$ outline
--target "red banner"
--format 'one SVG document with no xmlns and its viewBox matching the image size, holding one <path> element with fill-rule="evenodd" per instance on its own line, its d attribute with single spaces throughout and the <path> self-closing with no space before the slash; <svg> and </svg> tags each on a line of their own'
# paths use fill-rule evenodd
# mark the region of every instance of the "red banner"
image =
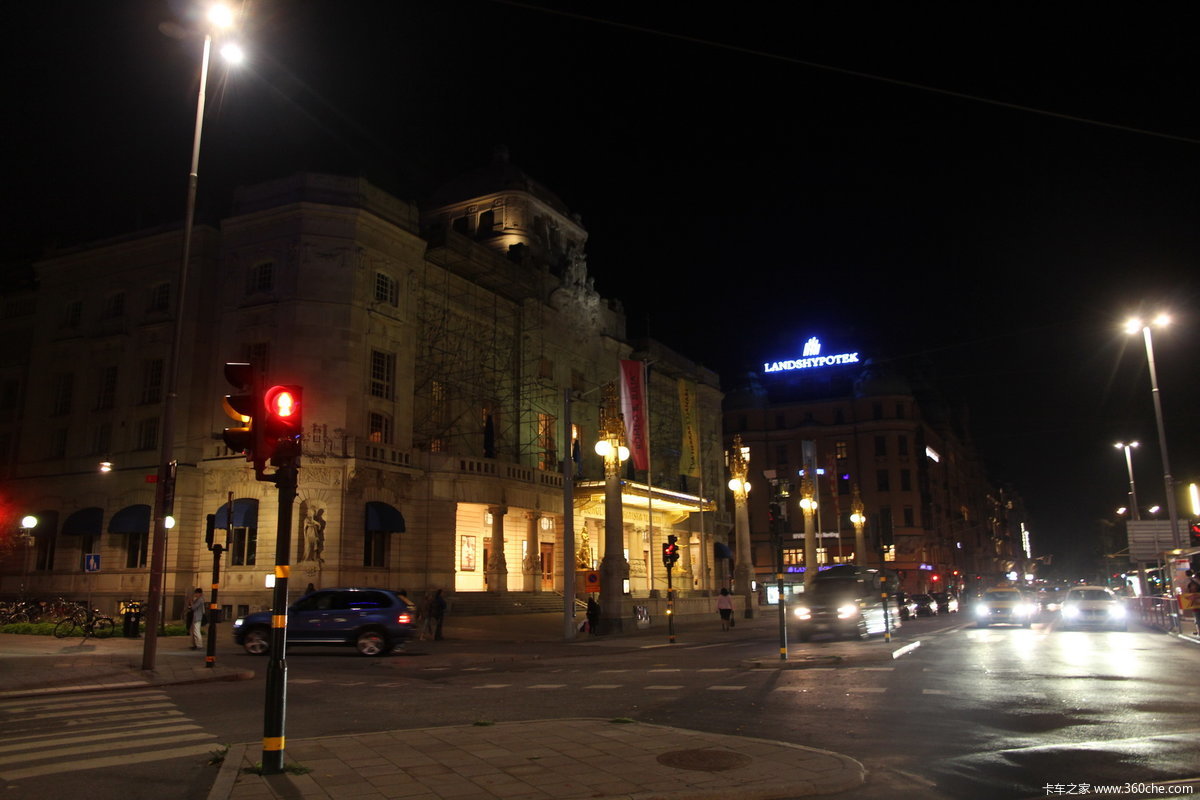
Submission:
<svg viewBox="0 0 1200 800">
<path fill-rule="evenodd" d="M 636 470 L 649 470 L 649 457 L 644 362 L 623 359 L 620 363 L 621 369 L 621 406 L 626 429 L 627 444 Z"/>
</svg>

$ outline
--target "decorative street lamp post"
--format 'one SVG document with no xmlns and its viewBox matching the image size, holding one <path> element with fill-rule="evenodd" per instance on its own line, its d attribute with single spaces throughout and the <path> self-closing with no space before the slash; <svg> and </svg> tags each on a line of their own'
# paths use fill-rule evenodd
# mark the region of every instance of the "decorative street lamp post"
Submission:
<svg viewBox="0 0 1200 800">
<path fill-rule="evenodd" d="M 737 559 L 734 571 L 734 593 L 745 597 L 745 617 L 753 617 L 752 589 L 753 569 L 747 501 L 751 487 L 747 479 L 749 464 L 750 447 L 742 444 L 741 435 L 735 435 L 732 448 L 728 455 L 728 466 L 731 477 L 728 483 L 729 489 L 733 492 L 735 505 L 735 531 Z"/>
<path fill-rule="evenodd" d="M 625 430 L 623 417 L 618 411 L 616 384 L 609 383 L 604 388 L 604 395 L 600 408 L 599 431 L 595 450 L 605 461 L 605 547 L 600 570 L 600 602 L 601 610 L 600 633 L 620 632 L 622 628 L 621 606 L 624 593 L 624 582 L 628 574 L 628 564 L 623 553 L 623 514 L 620 473 L 621 463 L 628 459 L 629 451 L 625 443 Z"/>
<path fill-rule="evenodd" d="M 814 484 L 807 468 L 802 475 L 800 490 L 801 498 L 799 504 L 804 516 L 804 540 L 805 568 L 804 581 L 806 589 L 810 588 L 816 576 L 818 568 L 817 561 L 817 540 L 814 522 L 814 517 L 817 507 L 817 502 L 814 495 Z"/>
<path fill-rule="evenodd" d="M 1167 326 L 1171 320 L 1167 314 L 1161 313 L 1151 322 L 1145 322 L 1136 318 L 1127 320 L 1125 331 L 1132 334 L 1140 330 L 1143 335 L 1151 383 L 1164 477 L 1168 514 L 1170 522 L 1173 547 L 1178 550 L 1182 545 L 1178 523 L 1178 518 L 1174 488 L 1168 454 L 1160 391 L 1158 386 L 1151 334 L 1151 324 L 1161 327 Z"/>
<path fill-rule="evenodd" d="M 37 516 L 27 515 L 22 518 L 20 525 L 20 537 L 25 547 L 22 583 L 20 589 L 20 599 L 23 601 L 27 599 L 26 594 L 29 577 L 29 569 L 30 552 L 36 541 L 33 530 L 38 524 Z"/>
<path fill-rule="evenodd" d="M 855 561 L 862 567 L 867 567 L 864 531 L 864 527 L 866 519 L 864 513 L 864 505 L 861 499 L 859 487 L 856 483 L 852 488 L 852 495 L 850 520 L 855 530 Z"/>
</svg>

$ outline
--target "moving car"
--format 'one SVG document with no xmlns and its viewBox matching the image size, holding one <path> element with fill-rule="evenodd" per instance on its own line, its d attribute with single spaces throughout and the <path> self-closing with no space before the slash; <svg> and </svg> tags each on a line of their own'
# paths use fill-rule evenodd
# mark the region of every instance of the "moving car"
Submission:
<svg viewBox="0 0 1200 800">
<path fill-rule="evenodd" d="M 935 592 L 930 594 L 936 602 L 936 606 L 938 613 L 957 613 L 959 609 L 959 603 L 958 599 L 955 595 L 948 592 Z"/>
<path fill-rule="evenodd" d="M 822 573 L 797 600 L 793 612 L 799 641 L 809 641 L 814 635 L 847 636 L 864 639 L 875 634 L 883 634 L 889 627 L 893 629 L 900 626 L 899 613 L 892 602 L 887 603 L 886 617 L 878 572 L 847 565 L 839 565 Z"/>
<path fill-rule="evenodd" d="M 373 588 L 345 587 L 318 590 L 304 596 L 291 605 L 287 614 L 287 645 L 338 645 L 355 647 L 361 655 L 383 656 L 404 643 L 415 631 L 415 606 L 405 598 L 390 590 Z M 251 613 L 234 621 L 232 629 L 235 642 L 253 655 L 266 655 L 271 647 L 271 611 Z"/>
<path fill-rule="evenodd" d="M 892 599 L 899 612 L 899 615 L 902 620 L 909 620 L 917 615 L 917 607 L 911 596 L 902 592 L 898 592 L 894 594 Z"/>
<path fill-rule="evenodd" d="M 935 616 L 938 612 L 937 603 L 933 596 L 929 594 L 922 593 L 912 595 L 912 600 L 915 605 L 915 612 L 917 616 Z"/>
<path fill-rule="evenodd" d="M 1062 604 L 1060 627 L 1066 629 L 1077 627 L 1108 628 L 1122 631 L 1127 630 L 1126 611 L 1123 601 L 1106 588 L 1098 586 L 1076 586 L 1068 590 Z"/>
<path fill-rule="evenodd" d="M 1061 610 L 1062 600 L 1066 593 L 1065 591 L 1057 587 L 1047 587 L 1039 590 L 1039 602 L 1040 610 L 1044 613 L 1056 613 Z"/>
<path fill-rule="evenodd" d="M 1017 624 L 1027 628 L 1031 626 L 1034 607 L 1017 588 L 991 588 L 986 590 L 975 605 L 975 623 L 977 627 L 985 627 L 995 624 Z"/>
</svg>

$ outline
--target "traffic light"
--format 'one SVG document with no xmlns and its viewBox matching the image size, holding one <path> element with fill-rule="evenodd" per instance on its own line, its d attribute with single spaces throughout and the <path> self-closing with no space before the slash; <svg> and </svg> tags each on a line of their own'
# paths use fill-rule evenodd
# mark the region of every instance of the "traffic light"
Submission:
<svg viewBox="0 0 1200 800">
<path fill-rule="evenodd" d="M 931 577 L 931 582 L 936 583 L 940 580 L 940 576 L 937 574 L 932 574 Z"/>
<path fill-rule="evenodd" d="M 211 551 L 214 546 L 216 514 L 208 514 L 206 517 L 206 529 L 205 538 L 207 549 Z"/>
<path fill-rule="evenodd" d="M 1189 533 L 1190 547 L 1200 547 L 1200 520 L 1191 520 L 1189 524 Z"/>
<path fill-rule="evenodd" d="M 255 386 L 254 370 L 251 364 L 243 362 L 229 362 L 224 365 L 224 374 L 227 381 L 238 390 L 236 394 L 226 395 L 223 400 L 223 406 L 227 415 L 240 423 L 237 427 L 228 427 L 224 429 L 223 438 L 227 447 L 234 452 L 244 453 L 248 461 L 254 462 L 257 469 L 261 469 L 262 459 L 258 456 L 260 427 L 255 421 L 255 414 L 260 405 Z"/>
<path fill-rule="evenodd" d="M 269 460 L 275 466 L 281 466 L 287 461 L 300 455 L 300 444 L 302 436 L 303 387 L 294 385 L 276 385 L 267 390 L 263 395 L 264 413 L 261 438 L 263 452 L 258 455 L 264 461 Z"/>
<path fill-rule="evenodd" d="M 677 543 L 678 537 L 672 534 L 667 536 L 667 541 L 662 544 L 662 556 L 664 565 L 669 569 L 679 560 L 679 549 Z"/>
<path fill-rule="evenodd" d="M 782 531 L 782 517 L 780 504 L 772 502 L 768 506 L 768 515 L 769 531 L 772 535 L 776 535 Z"/>
</svg>

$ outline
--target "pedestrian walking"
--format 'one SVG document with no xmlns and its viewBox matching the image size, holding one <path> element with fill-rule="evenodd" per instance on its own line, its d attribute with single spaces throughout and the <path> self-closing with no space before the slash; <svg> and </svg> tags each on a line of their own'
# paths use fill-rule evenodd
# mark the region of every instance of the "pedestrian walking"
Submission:
<svg viewBox="0 0 1200 800">
<path fill-rule="evenodd" d="M 434 634 L 432 614 L 432 602 L 434 594 L 432 590 L 426 590 L 418 602 L 417 607 L 417 620 L 418 640 L 432 639 Z"/>
<path fill-rule="evenodd" d="M 599 623 L 601 610 L 600 606 L 593 596 L 589 595 L 587 601 L 586 616 L 590 635 L 599 635 Z"/>
<path fill-rule="evenodd" d="M 447 604 L 442 589 L 438 589 L 431 600 L 430 613 L 433 629 L 433 636 L 434 640 L 442 640 L 443 625 Z"/>
<path fill-rule="evenodd" d="M 201 627 L 205 619 L 205 604 L 201 588 L 195 588 L 188 611 L 188 621 L 192 643 L 191 650 L 198 650 L 202 645 Z"/>
<path fill-rule="evenodd" d="M 733 623 L 732 618 L 733 606 L 732 599 L 727 588 L 722 588 L 717 599 L 717 608 L 721 621 L 721 629 L 726 632 L 731 628 Z"/>
<path fill-rule="evenodd" d="M 1200 637 L 1200 580 L 1193 574 L 1193 570 L 1186 570 L 1188 581 L 1180 597 L 1181 607 L 1185 610 L 1190 610 L 1193 617 L 1196 635 Z"/>
</svg>

